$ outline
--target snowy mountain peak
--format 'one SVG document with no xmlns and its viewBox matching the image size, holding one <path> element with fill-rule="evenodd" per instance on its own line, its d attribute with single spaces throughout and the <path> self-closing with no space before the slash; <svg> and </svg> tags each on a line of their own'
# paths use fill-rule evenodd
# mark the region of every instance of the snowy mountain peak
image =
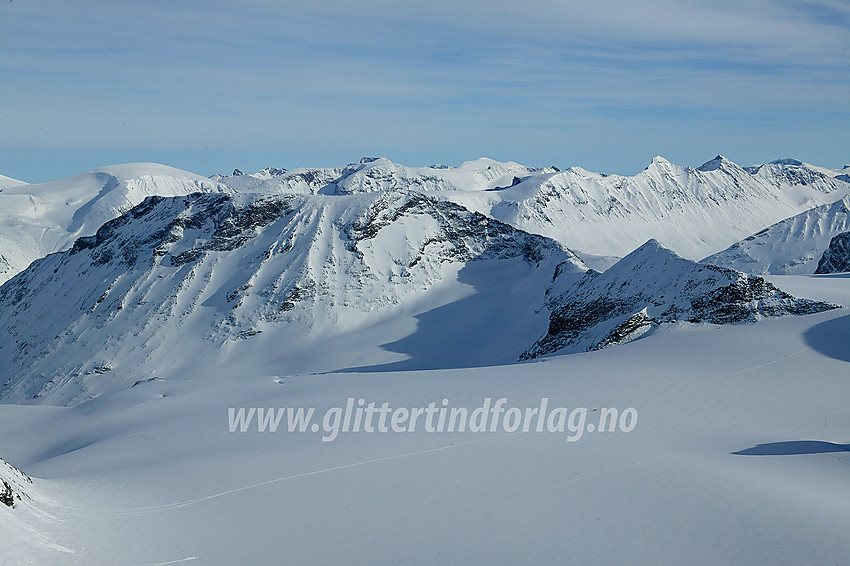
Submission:
<svg viewBox="0 0 850 566">
<path fill-rule="evenodd" d="M 731 164 L 733 163 L 721 155 L 719 153 L 716 157 L 706 162 L 696 169 L 696 170 L 707 172 L 716 170 L 721 168 L 725 164 Z"/>
<path fill-rule="evenodd" d="M 602 273 L 590 272 L 568 286 L 558 285 L 557 279 L 553 284 L 549 299 L 551 313 L 549 331 L 521 356 L 528 359 L 557 352 L 565 353 L 598 349 L 632 340 L 651 331 L 661 324 L 682 321 L 692 323 L 705 322 L 719 324 L 755 321 L 765 317 L 818 312 L 837 307 L 833 305 L 790 296 L 759 277 L 752 277 L 734 270 L 695 262 L 683 258 L 654 240 L 650 240 Z"/>
<path fill-rule="evenodd" d="M 668 170 L 675 166 L 670 161 L 665 158 L 661 156 L 654 156 L 647 168 L 648 169 L 655 168 L 663 170 Z"/>
<path fill-rule="evenodd" d="M 646 254 L 650 254 L 654 255 L 660 253 L 668 253 L 677 257 L 680 257 L 674 251 L 664 245 L 655 238 L 651 238 L 626 257 L 639 257 Z"/>
<path fill-rule="evenodd" d="M 805 164 L 801 161 L 793 158 L 781 158 L 776 160 L 771 161 L 770 164 L 776 165 L 797 166 L 802 166 Z"/>
<path fill-rule="evenodd" d="M 550 239 L 521 231 L 456 204 L 413 192 L 394 191 L 347 195 L 195 195 L 151 198 L 101 227 L 95 236 L 78 239 L 71 250 L 43 258 L 0 288 L 0 373 L 9 380 L 0 386 L 0 397 L 22 401 L 36 396 L 61 403 L 79 400 L 84 393 L 124 387 L 135 380 L 178 373 L 186 363 L 207 360 L 216 371 L 247 357 L 263 361 L 269 372 L 312 371 L 403 361 L 414 367 L 512 362 L 546 327 L 545 291 L 557 266 L 564 273 L 583 273 L 587 268 L 574 254 Z M 416 328 L 420 342 L 412 354 L 382 346 L 401 340 Z M 360 335 L 359 347 L 335 349 L 329 343 Z M 443 314 L 426 316 L 418 326 L 414 317 L 449 303 Z M 423 347 L 434 341 L 444 346 Z"/>
</svg>

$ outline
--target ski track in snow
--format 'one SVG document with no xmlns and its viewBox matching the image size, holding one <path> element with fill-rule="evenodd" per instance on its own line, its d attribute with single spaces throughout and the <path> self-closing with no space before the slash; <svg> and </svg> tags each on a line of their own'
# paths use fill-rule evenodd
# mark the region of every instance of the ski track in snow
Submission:
<svg viewBox="0 0 850 566">
<path fill-rule="evenodd" d="M 194 561 L 201 561 L 200 557 L 193 556 L 185 558 L 169 561 L 152 563 L 138 564 L 132 566 L 162 566 L 187 562 Z"/>
<path fill-rule="evenodd" d="M 57 506 L 58 512 L 70 517 L 91 518 L 99 518 L 108 517 L 121 518 L 145 515 L 166 511 L 174 510 L 253 489 L 296 479 L 388 461 L 443 451 L 514 435 L 522 431 L 515 431 L 429 449 L 420 450 L 294 474 L 228 490 L 205 496 L 179 502 L 152 506 L 127 508 L 66 506 L 62 505 Z M 553 485 L 550 489 L 557 489 L 565 486 L 611 473 L 659 462 L 668 461 L 709 451 L 728 446 L 735 446 L 796 428 L 818 419 L 849 411 L 850 394 L 825 412 L 821 411 L 785 427 L 754 435 L 741 437 L 699 449 L 612 467 L 592 474 L 575 478 L 563 483 Z M 786 360 L 803 353 L 804 349 L 791 354 L 753 366 L 730 372 L 675 382 L 668 382 L 592 392 L 590 395 L 615 392 L 619 392 L 675 385 L 685 385 L 713 379 L 722 379 L 751 372 Z M 193 557 L 173 562 L 163 562 L 150 565 L 169 564 L 197 559 Z"/>
<path fill-rule="evenodd" d="M 130 508 L 122 508 L 59 506 L 63 509 L 97 511 L 103 511 L 105 514 L 71 513 L 66 512 L 65 515 L 86 518 L 109 517 L 129 517 L 176 509 L 252 489 L 299 478 L 312 476 L 335 471 L 363 466 L 375 463 L 441 451 L 511 435 L 516 433 L 507 433 L 494 436 L 490 436 L 460 443 L 452 444 L 429 449 L 394 455 L 306 472 L 299 473 L 225 491 L 185 501 L 153 506 Z"/>
</svg>

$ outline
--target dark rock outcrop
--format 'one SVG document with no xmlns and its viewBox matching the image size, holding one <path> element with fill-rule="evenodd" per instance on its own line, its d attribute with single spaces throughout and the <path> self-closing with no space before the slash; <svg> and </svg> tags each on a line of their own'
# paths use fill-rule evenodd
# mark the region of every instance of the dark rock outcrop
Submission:
<svg viewBox="0 0 850 566">
<path fill-rule="evenodd" d="M 824 252 L 818 264 L 815 274 L 821 274 L 845 272 L 850 271 L 850 232 L 844 232 L 833 237 L 828 248 Z"/>
</svg>

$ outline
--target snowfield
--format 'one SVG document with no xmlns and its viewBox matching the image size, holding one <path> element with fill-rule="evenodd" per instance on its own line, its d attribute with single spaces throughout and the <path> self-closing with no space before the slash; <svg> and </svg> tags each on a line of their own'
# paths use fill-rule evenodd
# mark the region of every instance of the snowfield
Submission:
<svg viewBox="0 0 850 566">
<path fill-rule="evenodd" d="M 69 408 L 5 405 L 0 412 L 0 453 L 34 477 L 34 500 L 15 509 L 0 509 L 5 525 L 1 552 L 15 564 L 301 563 L 305 564 L 586 562 L 600 560 L 638 564 L 841 564 L 850 555 L 848 481 L 850 461 L 850 393 L 846 337 L 850 331 L 850 317 L 845 309 L 800 317 L 784 317 L 752 325 L 668 327 L 640 341 L 605 350 L 507 366 L 434 371 L 275 376 L 254 376 L 248 359 L 241 374 L 207 375 L 148 382 Z M 480 407 L 485 397 L 506 397 L 513 407 L 535 407 L 543 396 L 566 408 L 636 407 L 640 421 L 631 433 L 586 433 L 578 442 L 567 442 L 562 433 L 345 433 L 329 444 L 313 433 L 228 432 L 227 407 L 326 407 L 343 405 L 348 397 L 417 408 L 447 397 L 454 406 Z M 812 277 L 821 294 L 838 301 L 847 279 Z"/>
<path fill-rule="evenodd" d="M 456 167 L 407 167 L 372 157 L 340 168 L 261 171 L 206 178 L 153 164 L 116 166 L 37 186 L 0 179 L 0 249 L 9 279 L 0 288 L 0 566 L 40 564 L 118 565 L 343 564 L 847 564 L 850 551 L 850 273 L 810 274 L 833 232 L 843 230 L 850 184 L 845 173 L 787 159 L 743 168 L 719 156 L 698 168 L 678 167 L 659 157 L 633 178 L 477 159 Z M 444 427 L 450 409 L 495 420 Z M 373 426 L 368 407 L 385 407 L 391 427 Z M 715 265 L 692 260 L 712 254 Z"/>
</svg>

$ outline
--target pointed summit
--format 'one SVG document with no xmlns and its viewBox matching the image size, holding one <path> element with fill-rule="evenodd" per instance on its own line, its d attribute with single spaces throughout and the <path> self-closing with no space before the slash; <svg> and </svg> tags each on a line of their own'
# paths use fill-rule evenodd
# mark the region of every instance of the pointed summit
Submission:
<svg viewBox="0 0 850 566">
<path fill-rule="evenodd" d="M 665 158 L 661 156 L 656 156 L 652 158 L 649 166 L 646 168 L 648 169 L 652 167 L 669 169 L 673 165 L 670 161 Z"/>
<path fill-rule="evenodd" d="M 633 255 L 651 252 L 665 251 L 670 253 L 670 254 L 678 256 L 674 251 L 663 244 L 655 238 L 651 238 L 628 255 Z"/>
<path fill-rule="evenodd" d="M 704 171 L 704 172 L 716 170 L 720 168 L 723 164 L 727 163 L 731 163 L 728 159 L 723 156 L 719 154 L 716 157 L 706 162 L 699 167 L 698 168 L 699 171 Z"/>
<path fill-rule="evenodd" d="M 599 349 L 635 339 L 651 331 L 660 324 L 680 321 L 718 324 L 753 322 L 765 317 L 818 312 L 837 307 L 828 304 L 794 297 L 778 289 L 762 278 L 749 276 L 736 270 L 699 263 L 680 257 L 653 238 L 602 273 L 590 272 L 559 294 L 550 293 L 549 307 L 551 311 L 549 331 L 521 356 L 528 359 L 557 352 L 567 353 Z"/>
</svg>

